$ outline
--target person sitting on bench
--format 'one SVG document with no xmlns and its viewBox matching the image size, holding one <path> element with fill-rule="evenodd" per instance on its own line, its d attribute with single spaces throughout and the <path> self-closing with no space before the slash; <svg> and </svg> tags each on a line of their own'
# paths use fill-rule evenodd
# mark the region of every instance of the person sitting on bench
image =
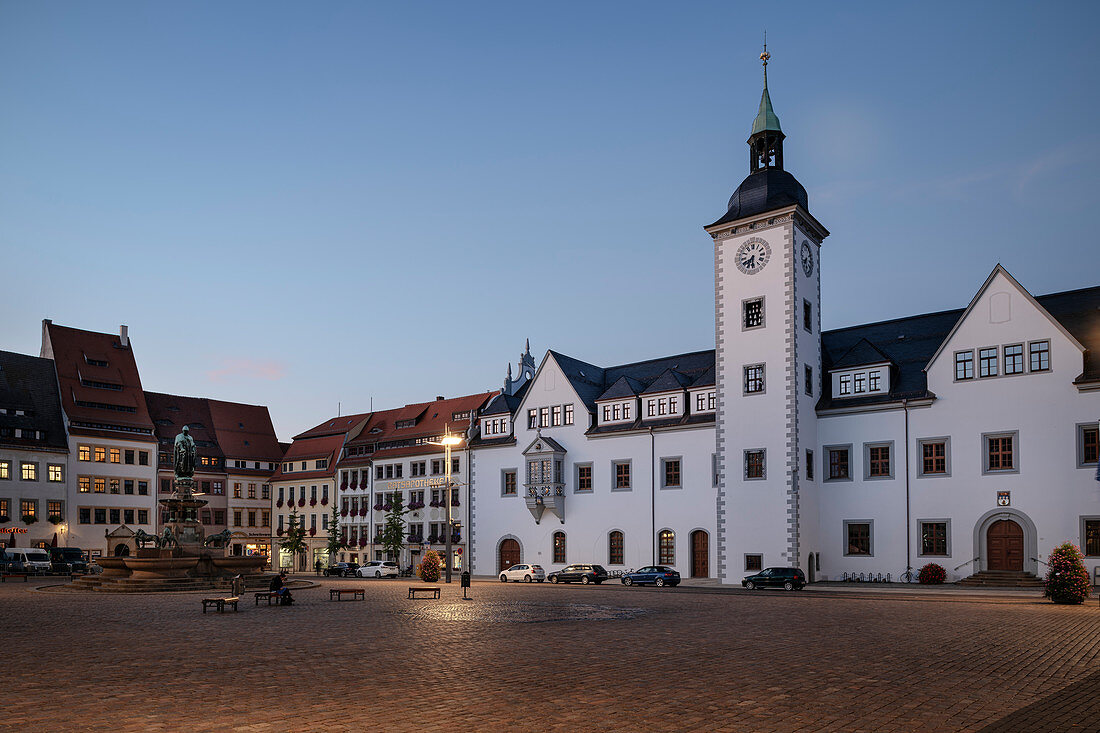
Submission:
<svg viewBox="0 0 1100 733">
<path fill-rule="evenodd" d="M 283 571 L 272 579 L 269 589 L 277 594 L 278 598 L 278 604 L 283 605 L 293 605 L 293 599 L 291 594 L 285 583 L 286 572 Z"/>
</svg>

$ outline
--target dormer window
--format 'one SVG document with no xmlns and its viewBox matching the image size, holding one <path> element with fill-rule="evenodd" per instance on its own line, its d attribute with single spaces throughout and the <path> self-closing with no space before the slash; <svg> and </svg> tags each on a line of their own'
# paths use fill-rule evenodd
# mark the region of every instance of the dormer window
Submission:
<svg viewBox="0 0 1100 733">
<path fill-rule="evenodd" d="M 405 420 L 399 420 L 395 422 L 395 429 L 405 429 L 409 428 L 414 427 L 416 422 L 415 419 L 407 419 Z"/>
<path fill-rule="evenodd" d="M 872 392 L 876 392 L 880 390 L 881 386 L 881 370 L 871 370 L 868 374 L 868 389 Z"/>
<path fill-rule="evenodd" d="M 840 377 L 840 384 L 839 395 L 851 395 L 851 389 L 852 379 L 850 375 L 844 375 Z"/>
</svg>

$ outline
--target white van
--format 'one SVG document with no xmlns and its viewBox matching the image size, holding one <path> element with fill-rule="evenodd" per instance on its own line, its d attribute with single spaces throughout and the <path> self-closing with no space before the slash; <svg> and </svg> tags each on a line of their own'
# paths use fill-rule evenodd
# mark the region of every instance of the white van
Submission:
<svg viewBox="0 0 1100 733">
<path fill-rule="evenodd" d="M 5 564 L 12 566 L 13 572 L 45 573 L 50 571 L 52 566 L 48 552 L 39 548 L 6 548 L 4 558 Z"/>
</svg>

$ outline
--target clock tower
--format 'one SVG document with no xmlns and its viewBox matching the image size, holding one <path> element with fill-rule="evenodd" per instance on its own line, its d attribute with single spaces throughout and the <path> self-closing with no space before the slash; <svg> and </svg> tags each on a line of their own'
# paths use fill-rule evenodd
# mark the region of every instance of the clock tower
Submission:
<svg viewBox="0 0 1100 733">
<path fill-rule="evenodd" d="M 767 82 L 767 46 L 760 57 L 764 65 L 764 88 L 749 138 L 749 173 L 730 198 L 726 214 L 705 228 L 714 241 L 715 272 L 717 412 L 716 450 L 719 479 L 717 506 L 717 571 L 722 582 L 737 583 L 753 567 L 795 566 L 807 571 L 818 548 L 816 487 L 820 477 L 815 406 L 820 396 L 821 367 L 819 254 L 828 231 L 809 213 L 806 190 L 784 167 L 783 144 L 785 137 L 771 103 Z M 807 461 L 818 463 L 807 474 Z"/>
</svg>

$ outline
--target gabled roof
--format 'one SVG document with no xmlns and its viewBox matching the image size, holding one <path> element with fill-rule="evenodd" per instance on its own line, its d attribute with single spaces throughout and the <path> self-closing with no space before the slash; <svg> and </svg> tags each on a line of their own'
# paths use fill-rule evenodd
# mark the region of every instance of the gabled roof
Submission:
<svg viewBox="0 0 1100 733">
<path fill-rule="evenodd" d="M 4 351 L 0 351 L 0 408 L 8 408 L 12 414 L 0 414 L 0 428 L 12 428 L 12 435 L 5 437 L 0 434 L 0 444 L 20 449 L 55 449 L 67 451 L 67 439 L 62 413 L 54 362 L 47 359 Z M 15 435 L 15 429 L 33 431 L 44 435 L 41 439 Z M 24 415 L 15 415 L 13 411 L 23 411 Z"/>
<path fill-rule="evenodd" d="M 890 363 L 891 359 L 885 355 L 863 337 L 832 365 L 833 370 L 873 364 Z"/>
<path fill-rule="evenodd" d="M 691 389 L 712 386 L 716 386 L 716 376 L 715 367 L 712 365 L 690 385 Z"/>
<path fill-rule="evenodd" d="M 597 399 L 600 401 L 614 399 L 618 399 L 637 396 L 645 390 L 645 385 L 640 382 L 625 375 L 622 375 Z"/>
<path fill-rule="evenodd" d="M 242 404 L 210 399 L 208 405 L 218 442 L 227 458 L 231 458 L 268 462 L 279 462 L 285 452 L 277 439 L 268 408 L 264 406 Z"/>
<path fill-rule="evenodd" d="M 645 394 L 651 394 L 663 392 L 678 391 L 682 391 L 693 381 L 679 372 L 669 369 L 664 372 L 647 387 L 644 391 Z"/>
<path fill-rule="evenodd" d="M 219 446 L 207 401 L 203 398 L 180 396 L 151 392 L 145 392 L 145 399 L 155 426 L 154 431 L 159 443 L 165 450 L 169 450 L 184 425 L 188 425 L 190 435 L 195 442 L 197 455 L 224 459 L 224 454 Z"/>
<path fill-rule="evenodd" d="M 333 417 L 306 431 L 297 435 L 292 439 L 306 438 L 340 434 L 345 435 L 356 430 L 370 417 L 372 413 L 361 413 L 350 415 Z"/>
<path fill-rule="evenodd" d="M 519 406 L 532 381 L 527 381 L 522 385 L 511 395 L 502 393 L 495 397 L 485 409 L 481 413 L 482 416 L 496 415 L 501 414 L 512 414 Z"/>
<path fill-rule="evenodd" d="M 525 455 L 531 452 L 566 452 L 566 450 L 562 445 L 552 438 L 547 436 L 542 436 L 540 432 L 522 453 Z M 536 447 L 540 445 L 545 446 L 545 449 Z"/>
<path fill-rule="evenodd" d="M 586 363 L 552 350 L 548 352 L 556 361 L 580 398 L 584 401 L 590 411 L 594 411 L 596 399 L 603 399 L 603 394 L 623 376 L 647 388 L 667 371 L 678 372 L 677 383 L 688 384 L 714 367 L 715 353 L 713 349 L 664 357 L 605 368 Z"/>
<path fill-rule="evenodd" d="M 272 481 L 292 481 L 316 478 L 326 478 L 333 475 L 345 437 L 343 433 L 295 439 L 290 446 L 272 477 Z M 283 464 L 288 462 L 315 461 L 321 459 L 328 459 L 328 467 L 324 469 L 314 469 L 303 471 L 292 471 L 284 473 Z"/>
</svg>

